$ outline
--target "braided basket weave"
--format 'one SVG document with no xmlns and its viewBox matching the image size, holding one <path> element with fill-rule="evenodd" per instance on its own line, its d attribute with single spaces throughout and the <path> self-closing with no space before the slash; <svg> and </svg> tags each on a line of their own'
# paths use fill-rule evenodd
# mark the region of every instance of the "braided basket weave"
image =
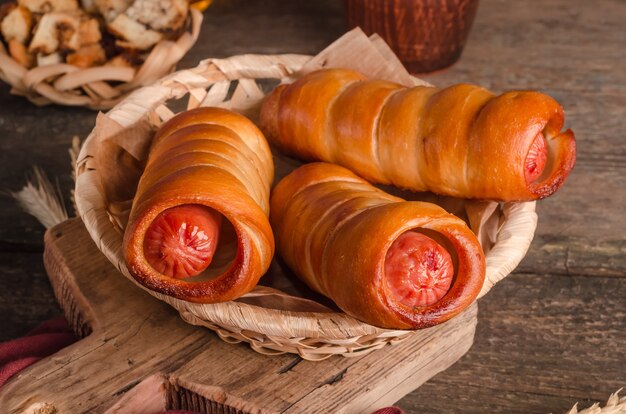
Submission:
<svg viewBox="0 0 626 414">
<path fill-rule="evenodd" d="M 37 105 L 44 105 L 52 103 L 70 106 L 83 106 L 93 109 L 109 109 L 134 90 L 145 85 L 149 85 L 173 70 L 175 66 L 195 43 L 198 37 L 202 20 L 202 12 L 191 7 L 188 19 L 188 28 L 176 41 L 164 40 L 157 43 L 150 52 L 142 65 L 138 68 L 109 66 L 106 65 L 88 68 L 84 68 L 64 63 L 53 64 L 27 69 L 10 56 L 1 41 L 0 44 L 0 79 L 12 86 L 11 93 L 25 97 Z"/>
<path fill-rule="evenodd" d="M 178 111 L 199 106 L 219 106 L 234 109 L 256 121 L 267 80 L 291 80 L 300 69 L 304 72 L 323 66 L 351 67 L 370 75 L 411 84 L 426 83 L 408 75 L 389 50 L 379 38 L 370 39 L 357 30 L 344 36 L 315 58 L 301 55 L 245 55 L 222 59 L 206 59 L 195 68 L 174 73 L 152 85 L 137 90 L 105 115 L 100 114 L 96 126 L 82 147 L 77 161 L 75 198 L 79 213 L 96 245 L 128 279 L 152 295 L 176 308 L 186 322 L 211 328 L 226 342 L 248 342 L 253 349 L 264 354 L 291 352 L 310 360 L 320 360 L 332 355 L 357 356 L 405 338 L 413 331 L 388 330 L 371 326 L 295 293 L 289 289 L 289 282 L 275 282 L 285 279 L 286 270 L 275 261 L 261 283 L 268 280 L 274 287 L 258 286 L 250 293 L 235 301 L 213 304 L 200 304 L 183 301 L 145 289 L 134 281 L 124 263 L 122 245 L 123 233 L 133 195 L 119 191 L 121 184 L 136 183 L 140 171 L 125 169 L 124 165 L 134 165 L 132 159 L 141 159 L 154 130 Z M 449 210 L 464 216 L 480 240 L 486 253 L 487 277 L 481 296 L 514 269 L 525 254 L 531 242 L 536 225 L 535 203 L 499 203 L 436 198 L 432 196 L 428 201 L 437 201 Z M 275 154 L 277 180 L 299 165 L 297 161 Z M 393 76 L 371 62 L 392 63 Z M 361 58 L 355 60 L 351 53 L 357 54 Z M 125 181 L 132 175 L 135 181 Z"/>
</svg>

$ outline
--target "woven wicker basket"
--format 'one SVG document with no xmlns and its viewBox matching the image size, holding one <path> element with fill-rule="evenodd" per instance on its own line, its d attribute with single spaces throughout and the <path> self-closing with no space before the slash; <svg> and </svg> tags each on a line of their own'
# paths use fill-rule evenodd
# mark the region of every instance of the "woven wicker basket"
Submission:
<svg viewBox="0 0 626 414">
<path fill-rule="evenodd" d="M 100 115 L 96 126 L 82 147 L 77 161 L 75 198 L 79 213 L 97 246 L 128 279 L 136 283 L 127 270 L 122 256 L 122 236 L 132 196 L 115 181 L 134 174 L 136 183 L 139 172 L 124 168 L 128 159 L 141 158 L 154 129 L 181 109 L 202 106 L 219 106 L 231 108 L 256 119 L 264 92 L 258 80 L 290 80 L 299 69 L 305 72 L 321 66 L 352 67 L 372 76 L 376 75 L 410 84 L 424 84 L 420 80 L 410 77 L 383 43 L 377 38 L 369 39 L 360 32 L 352 31 L 314 58 L 300 55 L 245 55 L 222 59 L 205 59 L 195 68 L 174 73 L 154 84 L 136 91 L 105 115 Z M 260 286 L 238 300 L 215 304 L 190 303 L 147 290 L 152 295 L 176 308 L 184 320 L 216 331 L 223 340 L 230 342 L 247 341 L 255 351 L 267 354 L 290 352 L 300 354 L 304 359 L 317 360 L 336 354 L 347 356 L 360 355 L 407 337 L 412 331 L 385 330 L 368 325 L 307 298 L 297 296 L 284 281 L 284 269 L 275 261 L 261 283 L 267 280 L 274 281 L 274 287 Z M 536 226 L 535 203 L 498 203 L 446 199 L 430 196 L 429 201 L 436 201 L 464 217 L 479 237 L 487 257 L 487 278 L 481 296 L 516 267 L 528 249 Z M 276 171 L 279 178 L 299 165 L 297 161 L 275 154 Z M 371 62 L 391 63 L 392 72 L 387 72 Z M 355 59 L 349 53 L 356 53 L 361 59 Z M 364 56 L 372 56 L 370 63 Z"/>
<path fill-rule="evenodd" d="M 11 93 L 25 97 L 37 105 L 44 105 L 52 103 L 70 106 L 83 106 L 93 109 L 110 109 L 135 89 L 153 83 L 173 70 L 177 64 L 197 40 L 202 20 L 202 12 L 191 7 L 188 19 L 188 28 L 176 41 L 162 40 L 155 45 L 141 66 L 137 68 L 128 67 L 104 66 L 85 68 L 63 63 L 35 67 L 29 70 L 11 57 L 0 41 L 0 79 L 12 86 Z"/>
</svg>

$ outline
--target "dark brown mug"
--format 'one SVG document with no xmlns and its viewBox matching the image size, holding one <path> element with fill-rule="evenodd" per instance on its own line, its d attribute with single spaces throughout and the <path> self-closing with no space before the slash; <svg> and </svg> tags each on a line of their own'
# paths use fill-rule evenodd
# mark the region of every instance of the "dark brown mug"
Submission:
<svg viewBox="0 0 626 414">
<path fill-rule="evenodd" d="M 351 28 L 359 26 L 368 34 L 377 33 L 388 43 L 409 71 L 413 73 L 426 73 L 447 67 L 458 60 L 465 44 L 478 7 L 478 0 L 344 0 L 348 24 Z"/>
</svg>

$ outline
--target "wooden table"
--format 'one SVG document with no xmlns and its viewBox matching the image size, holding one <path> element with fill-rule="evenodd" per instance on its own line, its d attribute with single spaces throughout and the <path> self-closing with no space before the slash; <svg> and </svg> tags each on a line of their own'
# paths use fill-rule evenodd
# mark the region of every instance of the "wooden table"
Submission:
<svg viewBox="0 0 626 414">
<path fill-rule="evenodd" d="M 581 1 L 554 0 L 533 2 L 482 0 L 464 55 L 453 67 L 425 78 L 439 86 L 459 82 L 473 82 L 499 92 L 508 89 L 539 89 L 555 97 L 566 109 L 567 123 L 577 134 L 578 164 L 562 191 L 538 204 L 539 228 L 529 253 L 517 270 L 481 300 L 475 345 L 461 361 L 400 401 L 398 405 L 409 412 L 520 413 L 564 413 L 578 400 L 584 407 L 626 385 L 626 148 L 623 129 L 626 125 L 626 2 L 617 0 Z M 200 40 L 179 66 L 191 67 L 204 57 L 222 57 L 245 53 L 316 53 L 345 31 L 343 11 L 339 0 L 302 1 L 219 0 L 207 11 Z M 9 94 L 8 86 L 0 86 L 0 179 L 2 190 L 19 190 L 33 165 L 41 166 L 50 176 L 57 178 L 68 205 L 72 181 L 68 150 L 73 135 L 84 138 L 92 128 L 97 113 L 85 109 L 51 106 L 40 108 Z M 0 341 L 16 337 L 59 312 L 42 264 L 43 228 L 4 194 L 0 201 Z"/>
</svg>

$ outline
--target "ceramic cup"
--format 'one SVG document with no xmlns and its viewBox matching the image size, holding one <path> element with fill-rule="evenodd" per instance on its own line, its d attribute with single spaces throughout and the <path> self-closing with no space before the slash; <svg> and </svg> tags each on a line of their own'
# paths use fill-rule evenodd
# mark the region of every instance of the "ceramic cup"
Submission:
<svg viewBox="0 0 626 414">
<path fill-rule="evenodd" d="M 367 34 L 377 33 L 388 43 L 409 71 L 413 73 L 426 73 L 447 67 L 458 60 L 465 44 L 478 7 L 478 0 L 343 0 L 350 29 L 359 25 Z"/>
</svg>

